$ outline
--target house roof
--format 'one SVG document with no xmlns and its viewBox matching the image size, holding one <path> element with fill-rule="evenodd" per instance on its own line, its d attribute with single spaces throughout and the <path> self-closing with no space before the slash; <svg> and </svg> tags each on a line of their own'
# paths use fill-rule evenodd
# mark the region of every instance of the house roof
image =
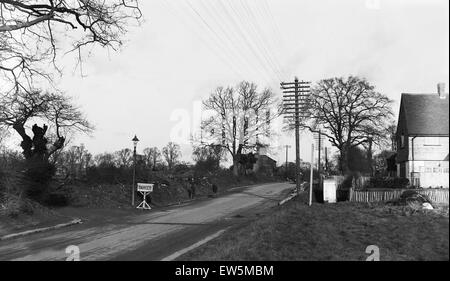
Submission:
<svg viewBox="0 0 450 281">
<path fill-rule="evenodd" d="M 449 135 L 449 96 L 447 93 L 445 99 L 441 99 L 437 94 L 411 94 L 403 93 L 401 97 L 401 109 L 403 109 L 405 115 L 407 131 L 409 135 Z"/>
<path fill-rule="evenodd" d="M 276 163 L 277 161 L 266 155 L 258 155 L 258 157 L 257 155 L 258 159 L 262 160 L 266 160 Z"/>
</svg>

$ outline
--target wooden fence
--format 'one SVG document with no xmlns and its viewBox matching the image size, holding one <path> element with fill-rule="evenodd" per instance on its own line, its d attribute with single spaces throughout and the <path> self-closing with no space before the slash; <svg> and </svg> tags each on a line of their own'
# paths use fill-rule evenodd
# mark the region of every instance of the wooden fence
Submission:
<svg viewBox="0 0 450 281">
<path fill-rule="evenodd" d="M 349 193 L 349 201 L 354 202 L 376 202 L 387 201 L 399 198 L 402 193 L 406 190 L 412 190 L 412 189 L 407 189 L 385 190 L 355 190 L 352 188 Z M 449 204 L 449 189 L 413 189 L 418 193 L 428 196 L 433 203 L 440 203 Z"/>
</svg>

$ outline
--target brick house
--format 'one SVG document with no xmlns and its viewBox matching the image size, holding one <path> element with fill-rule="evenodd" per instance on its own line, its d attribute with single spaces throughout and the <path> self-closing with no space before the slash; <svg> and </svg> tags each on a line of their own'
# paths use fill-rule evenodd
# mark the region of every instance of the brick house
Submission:
<svg viewBox="0 0 450 281">
<path fill-rule="evenodd" d="M 402 94 L 396 135 L 397 151 L 397 176 L 409 179 L 411 184 L 425 188 L 432 187 L 449 187 L 449 96 L 444 91 L 444 84 L 438 84 L 438 94 Z"/>
</svg>

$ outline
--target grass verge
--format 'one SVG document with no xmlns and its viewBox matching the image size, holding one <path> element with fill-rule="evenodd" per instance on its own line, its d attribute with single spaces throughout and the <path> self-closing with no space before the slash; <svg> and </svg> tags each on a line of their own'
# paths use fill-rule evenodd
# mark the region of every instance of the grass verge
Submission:
<svg viewBox="0 0 450 281">
<path fill-rule="evenodd" d="M 180 257 L 179 260 L 313 260 L 364 260 L 369 256 L 365 252 L 367 245 L 377 245 L 380 250 L 380 260 L 449 260 L 449 227 L 448 206 L 442 206 L 437 210 L 416 212 L 406 207 L 394 206 L 383 204 L 367 204 L 343 202 L 335 204 L 314 204 L 310 208 L 306 204 L 306 195 L 304 194 L 276 209 L 270 214 L 243 227 L 238 227 L 228 231 L 218 238 Z"/>
</svg>

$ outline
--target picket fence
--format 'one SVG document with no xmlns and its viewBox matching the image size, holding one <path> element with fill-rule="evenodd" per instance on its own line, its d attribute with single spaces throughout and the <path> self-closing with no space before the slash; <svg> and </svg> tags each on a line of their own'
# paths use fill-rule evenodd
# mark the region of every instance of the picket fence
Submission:
<svg viewBox="0 0 450 281">
<path fill-rule="evenodd" d="M 399 198 L 402 193 L 407 190 L 413 190 L 411 189 L 406 189 L 384 190 L 356 190 L 353 188 L 351 188 L 349 194 L 349 201 L 354 202 L 376 202 L 387 201 Z M 428 196 L 433 203 L 449 204 L 449 189 L 412 189 L 421 194 Z"/>
</svg>

